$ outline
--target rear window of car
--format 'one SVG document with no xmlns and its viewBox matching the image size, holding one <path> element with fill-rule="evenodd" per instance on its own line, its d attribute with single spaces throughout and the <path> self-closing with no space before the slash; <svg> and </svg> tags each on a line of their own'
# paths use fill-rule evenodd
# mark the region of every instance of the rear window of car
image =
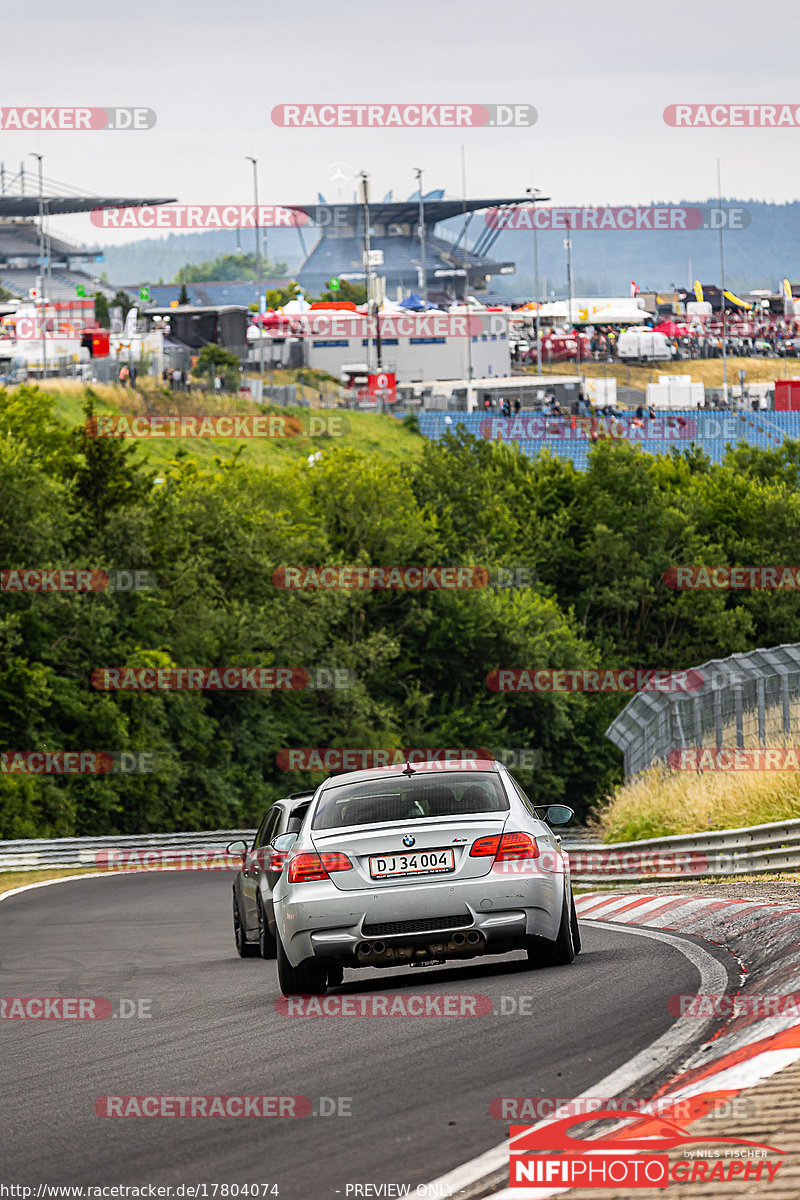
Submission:
<svg viewBox="0 0 800 1200">
<path fill-rule="evenodd" d="M 322 793 L 312 821 L 312 828 L 317 830 L 400 821 L 405 822 L 431 817 L 457 817 L 476 814 L 507 812 L 509 805 L 498 775 L 492 773 L 454 772 L 435 778 L 426 775 L 390 777 L 368 781 L 331 785 Z"/>
</svg>

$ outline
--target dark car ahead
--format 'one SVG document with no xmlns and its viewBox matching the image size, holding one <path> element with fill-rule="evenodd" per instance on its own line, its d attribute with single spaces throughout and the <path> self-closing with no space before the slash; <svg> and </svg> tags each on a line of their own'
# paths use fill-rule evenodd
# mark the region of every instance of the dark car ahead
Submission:
<svg viewBox="0 0 800 1200">
<path fill-rule="evenodd" d="M 233 883 L 233 922 L 236 948 L 241 958 L 260 955 L 266 959 L 276 958 L 275 928 L 272 892 L 285 861 L 285 855 L 271 848 L 270 841 L 284 833 L 298 833 L 314 792 L 307 791 L 293 794 L 272 804 L 263 817 L 250 848 L 244 840 L 229 843 L 228 852 L 241 853 L 243 864 Z"/>
</svg>

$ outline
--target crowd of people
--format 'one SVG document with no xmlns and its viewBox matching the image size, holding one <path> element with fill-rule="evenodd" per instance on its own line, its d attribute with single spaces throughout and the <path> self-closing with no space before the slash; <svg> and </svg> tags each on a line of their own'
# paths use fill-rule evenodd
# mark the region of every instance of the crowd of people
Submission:
<svg viewBox="0 0 800 1200">
<path fill-rule="evenodd" d="M 687 326 L 691 331 L 684 336 L 667 337 L 667 341 L 674 347 L 674 359 L 686 360 L 722 357 L 724 336 L 726 354 L 739 357 L 800 357 L 800 322 L 790 318 L 775 316 L 748 319 L 735 312 L 726 311 L 725 315 L 718 313 L 700 323 L 694 320 L 689 323 L 677 316 L 674 323 Z M 627 325 L 591 325 L 580 331 L 574 330 L 571 335 L 573 345 L 565 344 L 563 330 L 557 332 L 546 327 L 542 331 L 542 357 L 545 362 L 580 358 L 585 361 L 613 361 L 617 356 L 617 344 Z M 536 360 L 535 333 L 533 343 L 515 346 L 512 355 L 514 361 Z M 644 328 L 657 328 L 659 322 L 654 318 L 641 322 Z"/>
</svg>

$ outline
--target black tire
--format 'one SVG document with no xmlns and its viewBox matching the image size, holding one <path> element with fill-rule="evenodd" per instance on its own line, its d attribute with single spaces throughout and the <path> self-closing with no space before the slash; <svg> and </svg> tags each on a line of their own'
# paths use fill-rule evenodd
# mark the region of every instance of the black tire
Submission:
<svg viewBox="0 0 800 1200">
<path fill-rule="evenodd" d="M 274 959 L 277 953 L 277 944 L 274 936 L 270 931 L 265 917 L 260 899 L 257 905 L 259 924 L 259 951 L 262 958 L 269 960 Z"/>
<path fill-rule="evenodd" d="M 326 967 L 313 962 L 307 962 L 296 967 L 291 966 L 279 937 L 277 937 L 277 957 L 278 979 L 282 994 L 286 996 L 301 995 L 319 995 L 326 993 L 328 972 Z"/>
<path fill-rule="evenodd" d="M 335 965 L 328 968 L 327 979 L 328 987 L 337 987 L 342 985 L 344 978 L 344 968 L 338 965 Z"/>
<path fill-rule="evenodd" d="M 562 910 L 558 933 L 554 942 L 542 940 L 536 945 L 529 946 L 527 953 L 531 965 L 544 967 L 569 965 L 574 961 L 576 953 L 572 933 L 571 908 L 570 901 L 565 894 L 562 906 Z"/>
<path fill-rule="evenodd" d="M 235 891 L 233 892 L 233 920 L 235 944 L 239 956 L 243 958 L 248 957 L 256 957 L 260 952 L 258 943 L 252 943 L 247 941 L 244 927 L 242 923 Z"/>
<path fill-rule="evenodd" d="M 580 930 L 574 898 L 570 892 L 571 916 L 571 928 L 573 944 L 575 955 L 580 954 L 582 946 Z"/>
</svg>

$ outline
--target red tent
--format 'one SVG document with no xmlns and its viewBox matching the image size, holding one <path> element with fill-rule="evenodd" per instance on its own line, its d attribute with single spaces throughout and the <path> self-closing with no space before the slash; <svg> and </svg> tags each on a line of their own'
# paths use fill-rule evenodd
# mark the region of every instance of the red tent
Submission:
<svg viewBox="0 0 800 1200">
<path fill-rule="evenodd" d="M 654 328 L 654 332 L 662 333 L 668 337 L 683 337 L 692 336 L 692 331 L 687 325 L 677 325 L 673 320 L 668 320 Z"/>
</svg>

